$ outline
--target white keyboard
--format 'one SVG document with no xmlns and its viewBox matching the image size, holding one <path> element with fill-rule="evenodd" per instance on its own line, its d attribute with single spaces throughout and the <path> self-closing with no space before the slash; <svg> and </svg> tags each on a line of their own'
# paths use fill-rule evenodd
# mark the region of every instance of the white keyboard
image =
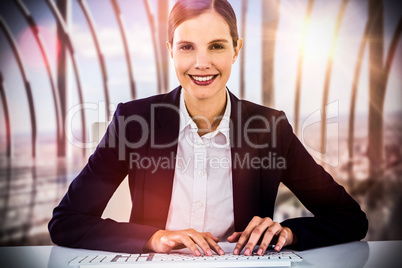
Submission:
<svg viewBox="0 0 402 268">
<path fill-rule="evenodd" d="M 70 266 L 94 268 L 99 267 L 107 268 L 108 267 L 118 268 L 139 267 L 224 267 L 256 267 L 291 266 L 291 262 L 297 262 L 302 261 L 302 258 L 293 252 L 278 252 L 268 251 L 262 256 L 254 254 L 250 256 L 240 255 L 233 255 L 231 252 L 221 256 L 217 255 L 196 257 L 192 254 L 186 253 L 174 253 L 160 254 L 156 253 L 142 254 L 100 255 L 80 256 L 75 258 L 69 262 Z"/>
</svg>

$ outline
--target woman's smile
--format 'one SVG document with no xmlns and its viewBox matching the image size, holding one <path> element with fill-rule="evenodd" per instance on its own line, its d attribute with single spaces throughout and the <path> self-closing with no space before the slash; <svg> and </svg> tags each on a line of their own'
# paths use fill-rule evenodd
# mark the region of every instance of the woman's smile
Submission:
<svg viewBox="0 0 402 268">
<path fill-rule="evenodd" d="M 189 75 L 193 82 L 197 85 L 202 86 L 206 86 L 212 84 L 215 80 L 215 78 L 219 75 Z"/>
</svg>

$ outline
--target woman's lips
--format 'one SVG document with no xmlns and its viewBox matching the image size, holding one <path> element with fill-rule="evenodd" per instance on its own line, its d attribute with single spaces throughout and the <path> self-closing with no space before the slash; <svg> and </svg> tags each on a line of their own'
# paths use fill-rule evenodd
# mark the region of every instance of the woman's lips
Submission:
<svg viewBox="0 0 402 268">
<path fill-rule="evenodd" d="M 193 75 L 189 75 L 192 81 L 197 85 L 203 86 L 210 85 L 215 79 L 218 75 L 205 75 L 201 76 Z"/>
</svg>

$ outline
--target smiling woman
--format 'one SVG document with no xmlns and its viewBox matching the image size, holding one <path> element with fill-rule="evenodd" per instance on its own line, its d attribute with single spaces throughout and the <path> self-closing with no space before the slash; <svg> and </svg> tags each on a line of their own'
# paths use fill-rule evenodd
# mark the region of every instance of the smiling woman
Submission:
<svg viewBox="0 0 402 268">
<path fill-rule="evenodd" d="M 224 240 L 235 243 L 233 253 L 249 255 L 259 243 L 257 254 L 261 255 L 274 243 L 276 252 L 287 246 L 305 249 L 362 239 L 367 232 L 368 222 L 360 207 L 332 177 L 314 161 L 295 135 L 283 112 L 238 99 L 226 87 L 232 68 L 242 48 L 242 39 L 238 39 L 235 13 L 227 0 L 178 0 L 172 9 L 169 19 L 169 38 L 167 46 L 174 64 L 180 86 L 168 93 L 120 104 L 104 137 L 84 169 L 71 184 L 67 193 L 54 212 L 49 228 L 52 239 L 58 245 L 123 252 L 168 252 L 174 249 L 188 247 L 196 257 L 204 254 L 210 256 L 214 250 L 219 255 L 225 254 L 217 242 Z M 315 216 L 288 219 L 280 223 L 273 221 L 275 199 L 281 182 L 289 188 L 296 196 Z M 132 206 L 130 222 L 123 223 L 101 218 L 102 212 L 113 193 L 128 173 Z"/>
</svg>

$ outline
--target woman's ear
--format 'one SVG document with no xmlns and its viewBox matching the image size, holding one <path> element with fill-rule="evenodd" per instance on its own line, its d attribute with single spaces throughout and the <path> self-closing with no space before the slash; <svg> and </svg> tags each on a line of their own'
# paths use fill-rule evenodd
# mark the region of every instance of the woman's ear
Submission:
<svg viewBox="0 0 402 268">
<path fill-rule="evenodd" d="M 235 63 L 235 62 L 237 59 L 241 49 L 242 49 L 243 43 L 243 41 L 240 37 L 237 41 L 237 45 L 235 49 L 234 57 L 233 58 L 233 62 L 231 63 Z"/>
<path fill-rule="evenodd" d="M 166 46 L 170 54 L 171 58 L 173 58 L 173 50 L 172 46 L 169 41 L 166 41 Z"/>
</svg>

